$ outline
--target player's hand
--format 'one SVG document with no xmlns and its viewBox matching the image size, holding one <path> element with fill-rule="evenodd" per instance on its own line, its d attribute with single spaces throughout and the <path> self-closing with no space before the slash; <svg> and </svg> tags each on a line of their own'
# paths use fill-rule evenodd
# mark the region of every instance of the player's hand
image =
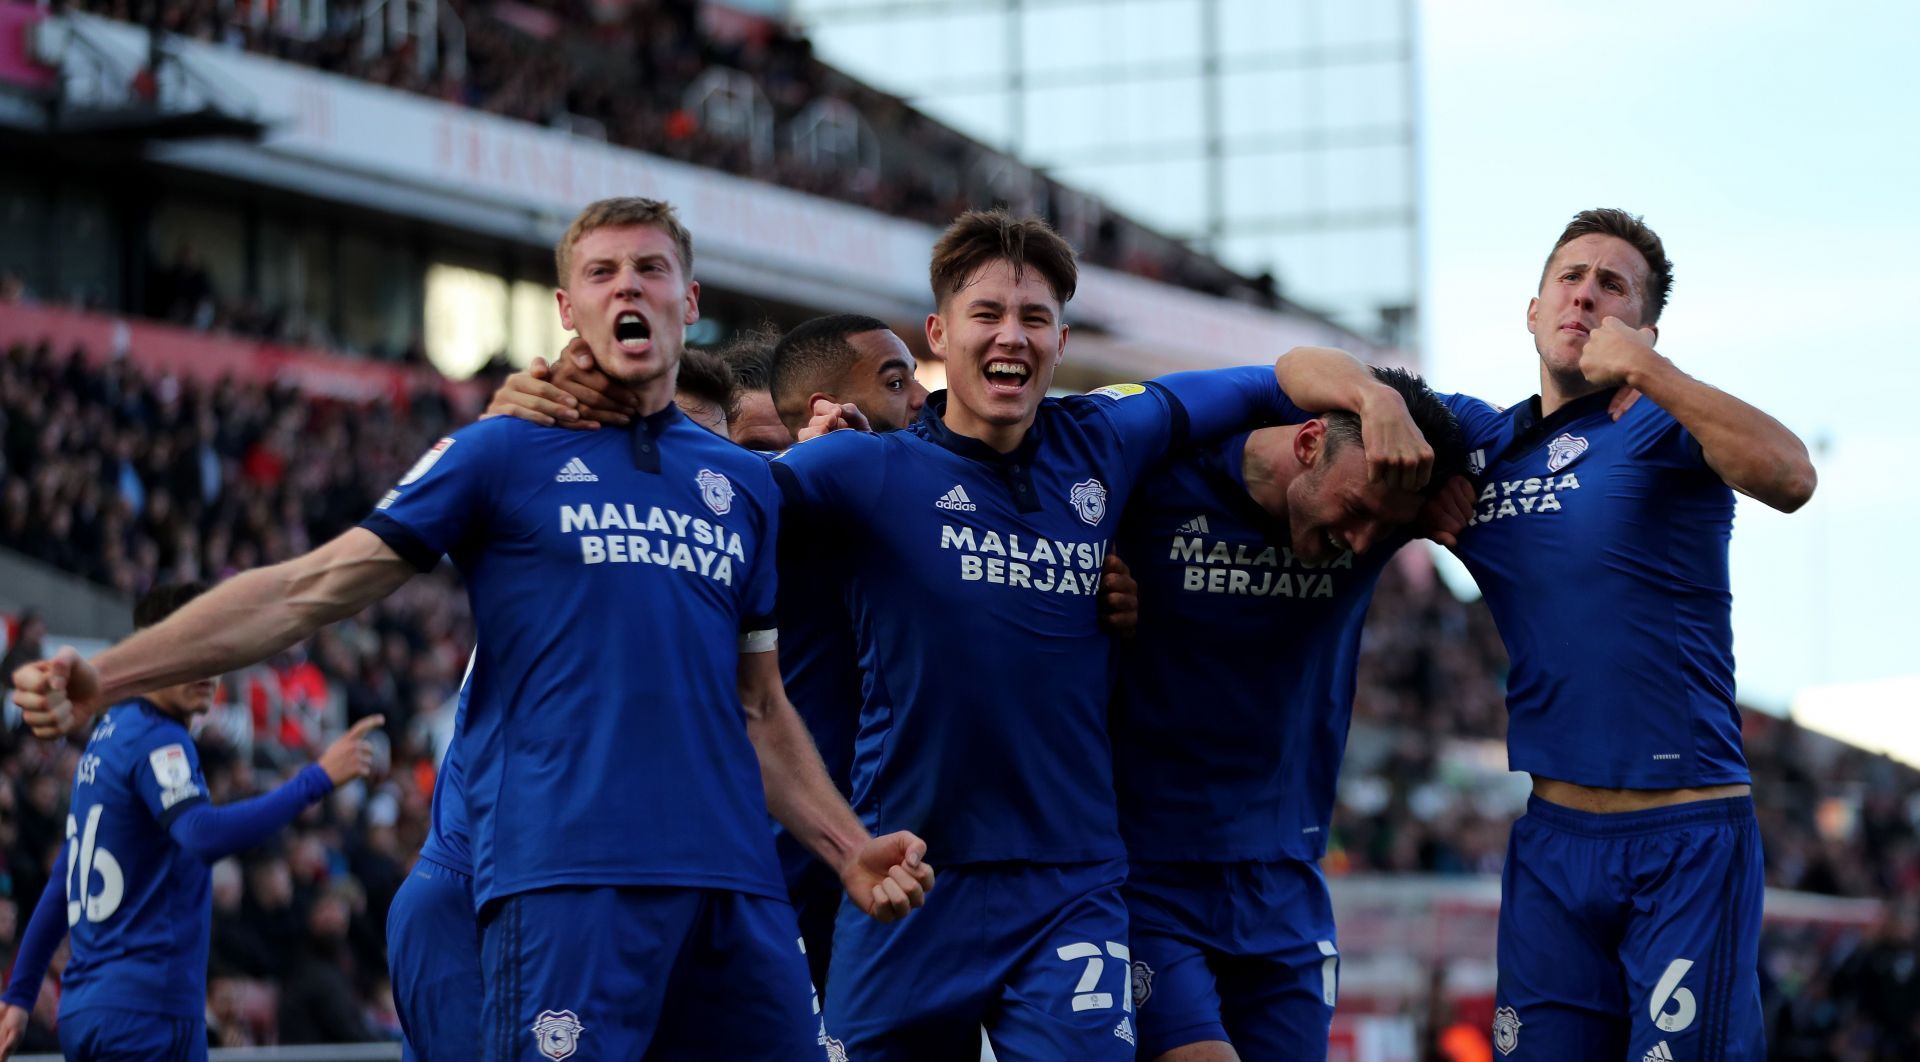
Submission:
<svg viewBox="0 0 1920 1062">
<path fill-rule="evenodd" d="M 551 372 L 545 360 L 536 356 L 527 369 L 510 375 L 492 397 L 479 419 L 486 419 L 497 416 L 511 416 L 544 426 L 561 425 L 594 429 L 599 426 L 593 422 L 580 423 L 577 399 L 550 382 Z"/>
<path fill-rule="evenodd" d="M 1101 625 L 1110 635 L 1131 636 L 1136 630 L 1139 619 L 1138 585 L 1126 564 L 1116 554 L 1108 553 L 1104 563 L 1099 601 L 1099 616 Z"/>
<path fill-rule="evenodd" d="M 1609 316 L 1590 335 L 1581 352 L 1579 367 L 1581 374 L 1589 383 L 1602 387 L 1618 387 L 1629 384 L 1632 374 L 1646 370 L 1660 356 L 1654 351 L 1655 331 L 1649 328 L 1634 329 L 1617 318 Z"/>
<path fill-rule="evenodd" d="M 603 424 L 622 426 L 630 423 L 630 410 L 636 405 L 630 392 L 598 370 L 586 341 L 575 337 L 552 365 L 537 356 L 526 371 L 510 375 L 494 395 L 481 418 L 508 414 L 541 425 L 596 430 Z"/>
<path fill-rule="evenodd" d="M 6 1003 L 0 1011 L 0 1062 L 10 1058 L 21 1043 L 29 1018 L 29 1012 L 22 1008 Z"/>
<path fill-rule="evenodd" d="M 926 894 L 934 888 L 935 873 L 924 861 L 926 843 L 909 831 L 899 831 L 869 840 L 858 850 L 841 871 L 843 884 L 850 898 L 865 913 L 883 923 L 897 922 L 924 904 Z"/>
<path fill-rule="evenodd" d="M 1425 503 L 1416 520 L 1416 527 L 1420 535 L 1446 547 L 1458 546 L 1458 536 L 1471 521 L 1476 494 L 1471 480 L 1464 476 L 1456 475 Z"/>
<path fill-rule="evenodd" d="M 551 367 L 552 382 L 578 400 L 582 420 L 589 423 L 623 426 L 631 423 L 632 415 L 639 405 L 639 396 L 627 385 L 617 382 L 600 369 L 587 342 L 575 336 Z"/>
<path fill-rule="evenodd" d="M 1643 396 L 1640 391 L 1632 387 L 1620 387 L 1609 404 L 1608 411 L 1612 420 L 1617 422 Z"/>
<path fill-rule="evenodd" d="M 1381 386 L 1372 391 L 1356 412 L 1361 420 L 1361 429 L 1370 482 L 1383 482 L 1391 488 L 1402 490 L 1420 490 L 1430 479 L 1434 457 L 1432 449 L 1411 417 L 1401 396 L 1389 387 Z"/>
<path fill-rule="evenodd" d="M 384 716 L 376 714 L 362 719 L 323 752 L 318 762 L 336 787 L 355 779 L 365 778 L 372 771 L 373 750 L 365 735 L 384 722 Z"/>
<path fill-rule="evenodd" d="M 12 677 L 15 704 L 20 707 L 23 719 L 36 737 L 51 739 L 63 737 L 90 719 L 99 707 L 97 703 L 101 689 L 98 673 L 78 651 L 69 646 L 61 649 L 52 659 L 34 662 L 16 669 Z"/>
<path fill-rule="evenodd" d="M 836 404 L 825 398 L 814 398 L 809 423 L 796 435 L 796 443 L 810 440 L 837 430 L 871 431 L 871 427 L 867 417 L 852 403 Z"/>
</svg>

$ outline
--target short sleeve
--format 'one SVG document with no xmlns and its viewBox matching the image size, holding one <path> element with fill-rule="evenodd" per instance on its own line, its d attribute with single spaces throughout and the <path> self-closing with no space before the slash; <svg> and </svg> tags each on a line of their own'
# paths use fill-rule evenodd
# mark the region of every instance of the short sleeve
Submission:
<svg viewBox="0 0 1920 1062">
<path fill-rule="evenodd" d="M 183 731 L 168 727 L 151 730 L 134 746 L 131 785 L 153 816 L 163 827 L 167 827 L 185 811 L 208 800 L 206 783 L 201 768 L 196 747 Z"/>
<path fill-rule="evenodd" d="M 1098 402 L 1118 430 L 1127 458 L 1136 471 L 1143 471 L 1168 453 L 1189 443 L 1206 444 L 1258 426 L 1304 421 L 1311 416 L 1291 403 L 1280 389 L 1271 365 L 1184 372 L 1166 375 L 1142 384 L 1125 384 L 1095 389 L 1087 397 Z"/>
<path fill-rule="evenodd" d="M 780 493 L 781 521 L 790 526 L 815 526 L 873 514 L 878 504 L 885 476 L 886 442 L 880 435 L 843 429 L 793 446 L 769 464 Z"/>
<path fill-rule="evenodd" d="M 756 544 L 752 565 L 742 596 L 741 634 L 745 636 L 773 630 L 776 624 L 778 538 L 780 518 L 780 493 L 770 474 L 764 484 L 760 510 L 762 514 L 761 538 Z"/>
<path fill-rule="evenodd" d="M 1622 417 L 1621 424 L 1629 442 L 1630 451 L 1637 456 L 1658 465 L 1677 468 L 1705 468 L 1704 454 L 1696 438 L 1668 412 L 1643 395 Z"/>
<path fill-rule="evenodd" d="M 1064 401 L 1090 403 L 1110 425 L 1125 464 L 1135 478 L 1185 439 L 1188 426 L 1184 409 L 1158 382 L 1117 384 L 1098 388 L 1082 396 Z"/>
<path fill-rule="evenodd" d="M 1204 444 L 1222 440 L 1230 435 L 1260 427 L 1304 422 L 1315 415 L 1295 405 L 1281 389 L 1271 364 L 1173 373 L 1153 380 L 1182 411 L 1189 438 L 1174 441 L 1178 445 L 1188 441 Z"/>
<path fill-rule="evenodd" d="M 1467 451 L 1471 451 L 1491 447 L 1510 423 L 1511 418 L 1507 412 L 1479 398 L 1458 394 L 1439 393 L 1439 397 L 1454 415 L 1462 430 Z"/>
<path fill-rule="evenodd" d="M 484 518 L 484 505 L 493 476 L 489 475 L 491 462 L 487 460 L 491 439 L 501 431 L 502 420 L 474 424 L 443 438 L 426 451 L 360 525 L 380 537 L 387 545 L 419 571 L 428 571 Z"/>
</svg>

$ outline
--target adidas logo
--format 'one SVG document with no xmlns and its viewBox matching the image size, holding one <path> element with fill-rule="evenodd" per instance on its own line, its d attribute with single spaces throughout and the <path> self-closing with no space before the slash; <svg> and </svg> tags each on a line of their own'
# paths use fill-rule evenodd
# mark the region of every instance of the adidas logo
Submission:
<svg viewBox="0 0 1920 1062">
<path fill-rule="evenodd" d="M 1658 1043 L 1643 1056 L 1642 1062 L 1674 1062 L 1674 1056 L 1665 1040 Z"/>
<path fill-rule="evenodd" d="M 1113 1035 L 1132 1045 L 1136 1043 L 1136 1037 L 1129 1018 L 1123 1017 L 1113 1030 Z"/>
<path fill-rule="evenodd" d="M 970 500 L 963 486 L 957 485 L 936 501 L 936 507 L 950 510 L 971 512 L 977 510 L 977 505 Z"/>
<path fill-rule="evenodd" d="M 566 463 L 555 477 L 555 482 L 599 482 L 599 477 L 590 471 L 578 457 L 573 457 Z"/>
<path fill-rule="evenodd" d="M 1204 515 L 1199 515 L 1177 528 L 1175 533 L 1205 534 L 1209 533 L 1208 518 Z"/>
</svg>

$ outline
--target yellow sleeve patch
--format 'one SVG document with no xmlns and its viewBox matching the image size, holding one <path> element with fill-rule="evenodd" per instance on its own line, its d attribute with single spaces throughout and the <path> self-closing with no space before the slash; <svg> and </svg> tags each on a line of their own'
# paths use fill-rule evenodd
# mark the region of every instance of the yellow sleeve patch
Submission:
<svg viewBox="0 0 1920 1062">
<path fill-rule="evenodd" d="M 1100 396 L 1116 400 L 1145 393 L 1146 389 L 1144 385 L 1136 383 L 1128 383 L 1105 386 L 1094 390 L 1088 393 L 1095 396 Z"/>
</svg>

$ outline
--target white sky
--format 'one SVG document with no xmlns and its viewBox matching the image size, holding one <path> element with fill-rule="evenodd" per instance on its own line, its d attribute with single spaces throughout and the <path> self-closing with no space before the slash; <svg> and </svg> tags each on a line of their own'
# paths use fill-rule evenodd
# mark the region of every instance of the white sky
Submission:
<svg viewBox="0 0 1920 1062">
<path fill-rule="evenodd" d="M 1685 369 L 1770 411 L 1814 446 L 1822 481 L 1813 503 L 1789 517 L 1742 499 L 1732 556 L 1739 687 L 1750 703 L 1780 710 L 1806 685 L 1920 674 L 1920 566 L 1911 538 L 1919 511 L 1905 468 L 1920 451 L 1920 426 L 1907 414 L 1919 316 L 1920 79 L 1911 49 L 1920 36 L 1920 5 L 1909 1 L 1833 4 L 1626 0 L 1599 7 L 1565 0 L 1423 0 L 1426 243 L 1424 360 L 1435 384 L 1509 404 L 1537 391 L 1537 368 L 1523 314 L 1551 240 L 1575 209 L 1608 204 L 1644 214 L 1663 236 L 1677 277 L 1659 347 Z"/>
</svg>

